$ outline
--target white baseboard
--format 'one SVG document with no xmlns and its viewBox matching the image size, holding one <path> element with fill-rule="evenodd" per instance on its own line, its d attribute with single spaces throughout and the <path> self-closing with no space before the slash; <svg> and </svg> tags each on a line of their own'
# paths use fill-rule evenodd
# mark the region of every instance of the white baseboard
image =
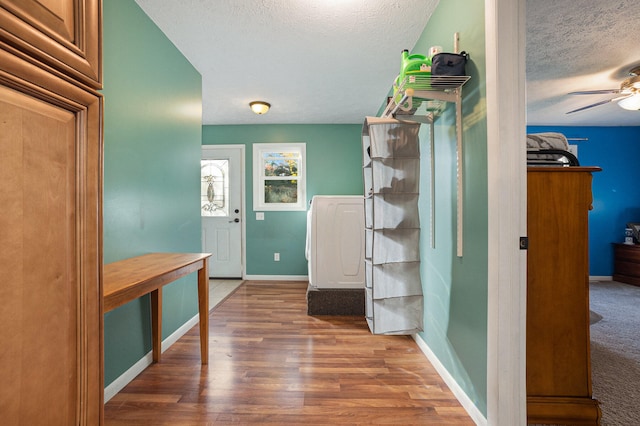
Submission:
<svg viewBox="0 0 640 426">
<path fill-rule="evenodd" d="M 431 350 L 423 339 L 417 334 L 413 334 L 412 336 L 422 351 L 444 381 L 475 423 L 479 426 L 487 426 L 487 420 L 473 402 L 458 384 L 448 371 Z"/>
<path fill-rule="evenodd" d="M 107 402 L 128 384 L 147 367 L 153 363 L 153 354 L 151 350 L 142 358 L 120 376 L 107 386 L 104 388 L 104 403 Z M 164 340 L 161 345 L 161 352 L 165 352 L 168 348 L 199 322 L 199 315 L 197 314 L 189 320 L 173 333 Z"/>
<path fill-rule="evenodd" d="M 610 276 L 590 276 L 589 279 L 589 281 L 612 281 L 614 277 Z"/>
<path fill-rule="evenodd" d="M 115 380 L 104 388 L 104 403 L 106 403 L 129 383 L 148 366 L 152 364 L 153 360 L 152 352 L 148 352 L 147 354 Z"/>
<path fill-rule="evenodd" d="M 308 275 L 246 275 L 244 279 L 248 281 L 308 281 Z"/>
</svg>

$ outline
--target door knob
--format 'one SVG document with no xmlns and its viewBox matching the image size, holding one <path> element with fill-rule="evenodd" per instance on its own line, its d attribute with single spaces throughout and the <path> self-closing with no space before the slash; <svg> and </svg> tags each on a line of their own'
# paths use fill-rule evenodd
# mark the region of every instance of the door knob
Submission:
<svg viewBox="0 0 640 426">
<path fill-rule="evenodd" d="M 235 223 L 233 222 L 238 223 L 240 222 L 240 219 L 238 218 L 233 219 L 235 220 L 229 221 L 229 223 Z"/>
</svg>

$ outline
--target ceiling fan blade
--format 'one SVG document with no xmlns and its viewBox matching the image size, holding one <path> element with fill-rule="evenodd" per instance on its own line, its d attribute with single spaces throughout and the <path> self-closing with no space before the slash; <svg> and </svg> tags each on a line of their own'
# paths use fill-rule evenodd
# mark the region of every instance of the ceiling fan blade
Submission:
<svg viewBox="0 0 640 426">
<path fill-rule="evenodd" d="M 613 101 L 615 98 L 614 99 L 610 99 L 602 101 L 592 104 L 567 112 L 566 114 L 570 114 L 588 109 L 605 104 L 606 104 Z"/>
<path fill-rule="evenodd" d="M 610 100 L 612 101 L 618 101 L 627 98 L 634 95 L 632 94 L 634 93 L 630 93 L 628 94 L 624 94 L 621 96 L 615 97 Z"/>
<path fill-rule="evenodd" d="M 571 92 L 568 94 L 573 95 L 581 95 L 600 94 L 610 94 L 619 93 L 622 91 L 619 89 L 604 89 L 602 90 L 581 91 Z"/>
</svg>

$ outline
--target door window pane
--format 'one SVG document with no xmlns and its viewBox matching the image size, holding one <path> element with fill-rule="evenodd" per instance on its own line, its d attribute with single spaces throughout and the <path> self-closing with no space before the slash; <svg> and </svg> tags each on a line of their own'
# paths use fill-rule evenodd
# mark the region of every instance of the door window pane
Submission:
<svg viewBox="0 0 640 426">
<path fill-rule="evenodd" d="M 228 174 L 229 160 L 201 160 L 201 215 L 206 217 L 215 216 L 229 216 L 228 203 L 229 187 Z"/>
</svg>

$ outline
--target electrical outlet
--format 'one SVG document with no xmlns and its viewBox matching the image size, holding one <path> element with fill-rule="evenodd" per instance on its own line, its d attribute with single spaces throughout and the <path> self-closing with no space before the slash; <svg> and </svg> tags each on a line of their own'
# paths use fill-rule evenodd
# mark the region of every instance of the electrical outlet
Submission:
<svg viewBox="0 0 640 426">
<path fill-rule="evenodd" d="M 274 253 L 274 261 L 278 262 L 279 260 L 280 262 L 280 253 L 276 253 L 278 252 Z"/>
<path fill-rule="evenodd" d="M 264 220 L 264 212 L 256 212 L 256 219 L 257 221 Z"/>
</svg>

